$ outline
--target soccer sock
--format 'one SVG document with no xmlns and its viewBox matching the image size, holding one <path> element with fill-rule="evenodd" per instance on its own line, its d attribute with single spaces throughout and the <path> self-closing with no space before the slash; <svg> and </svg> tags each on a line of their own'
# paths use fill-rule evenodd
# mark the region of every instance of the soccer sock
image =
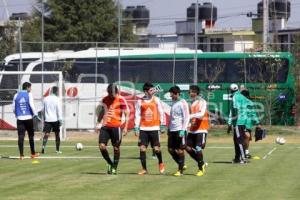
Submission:
<svg viewBox="0 0 300 200">
<path fill-rule="evenodd" d="M 115 150 L 114 148 L 114 159 L 113 166 L 116 170 L 117 169 L 119 161 L 120 155 L 120 150 L 118 147 L 118 150 Z"/>
<path fill-rule="evenodd" d="M 184 153 L 180 154 L 178 156 L 178 168 L 182 174 L 183 170 L 185 159 Z"/>
<path fill-rule="evenodd" d="M 19 151 L 21 156 L 24 156 L 24 135 L 19 135 L 18 139 L 18 143 Z"/>
<path fill-rule="evenodd" d="M 140 158 L 141 164 L 143 168 L 143 169 L 147 170 L 146 163 L 146 152 L 144 151 L 140 151 Z"/>
<path fill-rule="evenodd" d="M 59 151 L 60 147 L 60 137 L 59 133 L 55 133 L 56 141 L 56 151 Z"/>
<path fill-rule="evenodd" d="M 179 164 L 179 160 L 178 162 L 179 158 L 178 154 L 174 151 L 169 151 L 170 154 L 176 163 Z"/>
<path fill-rule="evenodd" d="M 201 150 L 200 152 L 196 152 L 197 161 L 199 170 L 203 170 L 203 167 L 202 167 L 204 163 L 203 158 L 203 154 Z"/>
<path fill-rule="evenodd" d="M 44 150 L 46 146 L 48 139 L 48 134 L 45 134 L 43 138 L 42 149 Z"/>
<path fill-rule="evenodd" d="M 101 150 L 103 149 L 100 150 L 103 157 L 109 165 L 112 165 L 113 164 L 109 156 L 107 149 L 105 149 Z"/>
<path fill-rule="evenodd" d="M 162 155 L 161 151 L 155 151 L 155 153 L 158 159 L 158 163 L 161 164 L 162 162 Z"/>
</svg>

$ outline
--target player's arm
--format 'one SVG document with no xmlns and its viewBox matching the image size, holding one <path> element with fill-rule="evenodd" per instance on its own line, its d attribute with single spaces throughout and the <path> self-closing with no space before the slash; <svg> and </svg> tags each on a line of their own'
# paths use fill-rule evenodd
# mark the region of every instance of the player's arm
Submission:
<svg viewBox="0 0 300 200">
<path fill-rule="evenodd" d="M 135 121 L 134 125 L 135 123 L 134 127 L 135 135 L 138 135 L 139 134 L 139 130 L 141 118 L 141 100 L 138 100 L 135 105 Z"/>
<path fill-rule="evenodd" d="M 166 124 L 165 114 L 163 109 L 161 101 L 157 98 L 156 97 L 156 102 L 158 110 L 160 117 L 160 125 L 165 126 Z"/>
<path fill-rule="evenodd" d="M 33 112 L 33 116 L 36 116 L 39 120 L 39 118 L 36 111 L 33 100 L 33 97 L 31 93 L 27 94 L 29 95 L 29 104 L 32 111 Z"/>
<path fill-rule="evenodd" d="M 189 107 L 186 101 L 182 101 L 182 109 L 183 119 L 182 126 L 182 130 L 186 131 L 190 120 Z"/>
<path fill-rule="evenodd" d="M 13 113 L 16 114 L 15 105 L 15 100 L 17 96 L 17 92 L 14 96 L 12 104 Z"/>
<path fill-rule="evenodd" d="M 103 102 L 101 102 L 96 108 L 96 116 L 97 118 L 96 129 L 99 129 L 101 126 L 101 122 L 104 116 L 105 112 L 105 108 Z"/>
<path fill-rule="evenodd" d="M 125 123 L 123 131 L 123 135 L 126 136 L 128 132 L 128 126 L 129 122 L 130 112 L 128 105 L 125 99 L 123 98 L 122 97 L 120 104 L 121 104 L 121 108 L 122 112 L 125 116 Z"/>
</svg>

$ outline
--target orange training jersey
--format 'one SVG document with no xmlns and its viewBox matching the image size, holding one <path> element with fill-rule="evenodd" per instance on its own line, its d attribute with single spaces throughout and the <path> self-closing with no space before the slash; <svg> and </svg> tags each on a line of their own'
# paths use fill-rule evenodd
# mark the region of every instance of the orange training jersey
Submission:
<svg viewBox="0 0 300 200">
<path fill-rule="evenodd" d="M 105 108 L 105 114 L 103 118 L 103 126 L 112 127 L 120 127 L 122 124 L 122 112 L 123 110 L 127 110 L 128 112 L 128 108 L 126 100 L 122 97 L 118 95 L 113 99 L 112 99 L 108 96 L 104 97 L 102 101 L 103 105 Z"/>
<path fill-rule="evenodd" d="M 140 128 L 142 130 L 158 130 L 160 129 L 160 125 L 165 125 L 164 114 L 160 101 L 157 97 L 154 96 L 150 99 L 144 99 L 144 98 L 140 100 L 136 103 L 135 126 Z"/>
<path fill-rule="evenodd" d="M 191 121 L 190 132 L 193 133 L 207 133 L 209 128 L 209 117 L 207 108 L 207 104 L 205 100 L 201 98 L 194 101 L 190 106 L 191 116 L 190 114 Z"/>
</svg>

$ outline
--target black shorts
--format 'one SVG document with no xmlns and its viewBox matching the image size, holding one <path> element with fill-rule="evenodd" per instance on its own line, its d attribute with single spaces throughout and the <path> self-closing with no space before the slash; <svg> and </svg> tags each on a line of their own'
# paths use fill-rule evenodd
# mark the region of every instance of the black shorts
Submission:
<svg viewBox="0 0 300 200">
<path fill-rule="evenodd" d="M 138 146 L 144 145 L 144 146 L 148 147 L 150 141 L 150 143 L 152 148 L 156 146 L 160 147 L 160 139 L 159 132 L 158 130 L 154 131 L 147 131 L 141 130 L 139 136 Z"/>
<path fill-rule="evenodd" d="M 110 138 L 113 146 L 119 146 L 121 145 L 122 137 L 121 128 L 119 127 L 107 127 L 103 126 L 105 127 L 101 127 L 99 135 L 99 144 L 103 143 L 103 144 L 107 145 L 107 144 Z"/>
<path fill-rule="evenodd" d="M 186 133 L 184 137 L 180 137 L 179 135 L 179 131 L 168 131 L 168 148 L 171 149 L 185 149 L 186 145 Z"/>
<path fill-rule="evenodd" d="M 52 131 L 56 133 L 59 133 L 60 131 L 60 125 L 59 121 L 55 121 L 57 122 L 45 122 L 44 125 L 43 132 L 48 133 L 52 132 Z"/>
<path fill-rule="evenodd" d="M 205 148 L 206 142 L 207 133 L 189 133 L 187 136 L 187 146 L 191 147 L 195 149 L 198 146 L 202 148 L 203 149 Z"/>
</svg>

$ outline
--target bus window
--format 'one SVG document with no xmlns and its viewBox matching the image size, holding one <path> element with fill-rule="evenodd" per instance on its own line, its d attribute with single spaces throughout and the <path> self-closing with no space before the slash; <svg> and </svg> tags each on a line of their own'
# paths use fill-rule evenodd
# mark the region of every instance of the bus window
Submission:
<svg viewBox="0 0 300 200">
<path fill-rule="evenodd" d="M 109 58 L 107 59 L 99 59 L 97 66 L 97 73 L 102 76 L 105 75 L 109 83 L 116 82 L 118 79 L 118 60 L 115 58 Z M 98 83 L 102 83 L 103 82 L 103 78 L 101 77 L 99 77 L 97 81 Z M 122 67 L 124 63 L 121 63 L 121 65 Z"/>
<path fill-rule="evenodd" d="M 246 60 L 247 62 L 247 81 L 249 82 L 270 83 L 274 83 L 278 82 L 282 83 L 286 82 L 289 68 L 288 61 L 287 59 L 278 59 L 270 58 L 262 59 L 254 58 L 250 58 Z"/>
<path fill-rule="evenodd" d="M 175 71 L 175 82 L 178 83 L 193 83 L 194 65 L 194 61 L 192 60 L 176 60 Z"/>
<path fill-rule="evenodd" d="M 54 61 L 50 62 L 44 62 L 44 71 L 62 71 L 63 67 L 62 61 Z M 58 81 L 58 76 L 56 75 L 44 75 L 44 83 L 50 83 Z M 31 75 L 30 78 L 30 82 L 33 83 L 42 83 L 42 75 L 38 74 L 39 75 Z M 42 64 L 38 64 L 38 65 L 34 67 L 33 71 L 42 71 Z"/>
<path fill-rule="evenodd" d="M 210 83 L 225 82 L 226 68 L 227 62 L 224 62 L 224 60 L 217 59 L 211 58 L 213 59 L 198 59 L 198 71 L 197 69 L 198 75 L 198 82 Z"/>
<path fill-rule="evenodd" d="M 28 58 L 26 59 L 22 59 L 23 71 L 25 71 L 26 70 L 28 65 L 32 62 L 39 59 L 40 58 Z M 19 71 L 19 67 L 20 61 L 19 59 L 15 59 L 8 62 L 9 67 L 10 66 L 15 66 L 16 71 Z"/>
</svg>

